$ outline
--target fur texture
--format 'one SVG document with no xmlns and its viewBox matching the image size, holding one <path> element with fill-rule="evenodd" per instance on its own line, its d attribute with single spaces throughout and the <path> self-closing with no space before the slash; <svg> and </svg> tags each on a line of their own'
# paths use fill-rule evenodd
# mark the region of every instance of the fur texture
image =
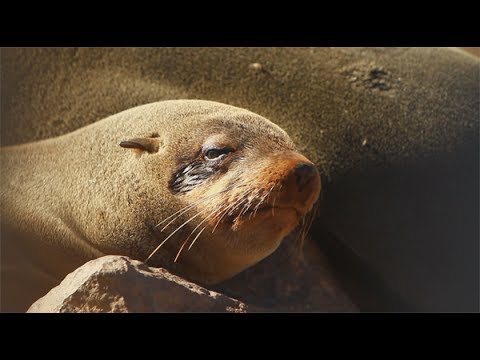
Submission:
<svg viewBox="0 0 480 360">
<path fill-rule="evenodd" d="M 32 143 L 2 148 L 0 153 L 2 165 L 1 224 L 12 232 L 4 235 L 6 253 L 2 253 L 2 272 L 6 279 L 4 300 L 8 303 L 19 301 L 11 295 L 20 287 L 28 288 L 31 281 L 15 284 L 13 272 L 26 273 L 24 263 L 37 268 L 33 274 L 44 273 L 57 282 L 83 262 L 107 254 L 119 254 L 143 261 L 151 256 L 150 265 L 164 267 L 199 284 L 213 284 L 229 278 L 272 253 L 312 207 L 319 195 L 320 179 L 317 171 L 307 159 L 296 152 L 293 142 L 283 130 L 268 120 L 246 110 L 215 102 L 195 100 L 178 100 L 148 104 L 128 110 L 63 136 Z M 193 161 L 215 167 L 202 182 L 193 182 L 189 192 L 175 192 L 171 180 L 179 168 L 184 169 Z M 231 154 L 215 161 L 204 158 L 203 152 L 209 147 L 231 149 Z M 311 176 L 303 177 L 302 187 L 295 169 L 299 164 L 311 168 Z M 189 233 L 200 236 L 190 250 L 182 251 L 182 242 L 190 238 Z M 119 147 L 119 143 L 131 145 L 139 144 L 140 150 Z M 194 232 L 203 223 L 205 232 Z M 157 252 L 158 247 L 165 239 L 165 246 Z"/>
</svg>

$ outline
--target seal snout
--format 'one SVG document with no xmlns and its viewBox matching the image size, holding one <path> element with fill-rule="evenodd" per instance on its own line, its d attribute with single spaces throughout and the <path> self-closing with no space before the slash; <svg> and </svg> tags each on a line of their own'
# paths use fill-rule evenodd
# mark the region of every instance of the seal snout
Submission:
<svg viewBox="0 0 480 360">
<path fill-rule="evenodd" d="M 298 192 L 302 192 L 306 189 L 308 190 L 309 186 L 308 185 L 316 179 L 319 175 L 318 171 L 314 165 L 310 164 L 304 163 L 300 163 L 295 166 L 296 186 Z"/>
<path fill-rule="evenodd" d="M 293 152 L 291 153 L 283 153 L 281 157 L 275 159 L 276 172 L 271 174 L 270 180 L 278 181 L 280 185 L 278 188 L 278 196 L 273 197 L 277 199 L 274 205 L 275 208 L 286 208 L 295 209 L 301 217 L 311 210 L 313 206 L 318 199 L 321 189 L 321 183 L 319 171 L 315 165 L 301 154 Z"/>
<path fill-rule="evenodd" d="M 306 159 L 299 159 L 293 164 L 289 175 L 284 183 L 286 187 L 285 201 L 291 202 L 294 208 L 302 214 L 304 214 L 309 211 L 317 200 L 320 192 L 321 186 L 320 175 L 315 165 Z"/>
</svg>

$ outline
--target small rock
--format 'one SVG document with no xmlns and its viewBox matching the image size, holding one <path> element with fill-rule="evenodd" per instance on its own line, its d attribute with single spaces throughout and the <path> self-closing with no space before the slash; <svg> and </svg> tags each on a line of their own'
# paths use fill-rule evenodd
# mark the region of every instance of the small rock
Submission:
<svg viewBox="0 0 480 360">
<path fill-rule="evenodd" d="M 249 68 L 253 69 L 257 71 L 259 71 L 263 70 L 263 66 L 259 63 L 258 62 L 254 63 L 251 63 L 249 66 Z"/>
</svg>

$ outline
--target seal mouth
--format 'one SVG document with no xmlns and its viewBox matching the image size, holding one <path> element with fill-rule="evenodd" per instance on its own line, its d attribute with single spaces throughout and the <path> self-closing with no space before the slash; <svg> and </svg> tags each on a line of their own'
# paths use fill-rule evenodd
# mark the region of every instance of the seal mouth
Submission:
<svg viewBox="0 0 480 360">
<path fill-rule="evenodd" d="M 289 211 L 294 211 L 299 219 L 305 215 L 303 213 L 293 206 L 284 207 L 280 206 L 273 206 L 269 204 L 263 204 L 259 206 L 251 208 L 243 212 L 239 212 L 235 214 L 229 214 L 226 218 L 226 223 L 234 224 L 240 221 L 245 222 L 243 221 L 253 220 L 262 217 L 268 216 L 273 217 L 278 213 L 288 210 Z"/>
<path fill-rule="evenodd" d="M 269 211 L 274 211 L 274 207 L 268 204 L 263 204 L 259 206 L 253 206 L 253 207 L 243 211 L 238 211 L 234 213 L 228 214 L 229 215 L 225 217 L 227 222 L 232 224 L 239 220 L 253 219 L 259 215 L 265 214 Z"/>
<path fill-rule="evenodd" d="M 274 207 L 268 204 L 264 204 L 252 209 L 248 209 L 244 214 L 240 215 L 246 217 L 253 217 L 257 215 L 255 214 L 261 214 L 267 212 L 268 210 L 272 210 L 273 212 Z"/>
</svg>

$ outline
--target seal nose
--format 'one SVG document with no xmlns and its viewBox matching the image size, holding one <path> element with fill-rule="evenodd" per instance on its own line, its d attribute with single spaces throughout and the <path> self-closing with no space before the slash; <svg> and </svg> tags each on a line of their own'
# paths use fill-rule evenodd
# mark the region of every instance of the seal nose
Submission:
<svg viewBox="0 0 480 360">
<path fill-rule="evenodd" d="M 297 191 L 301 192 L 305 189 L 306 185 L 312 181 L 318 174 L 316 167 L 310 164 L 303 163 L 299 163 L 301 164 L 296 165 L 295 169 L 296 181 Z"/>
</svg>

